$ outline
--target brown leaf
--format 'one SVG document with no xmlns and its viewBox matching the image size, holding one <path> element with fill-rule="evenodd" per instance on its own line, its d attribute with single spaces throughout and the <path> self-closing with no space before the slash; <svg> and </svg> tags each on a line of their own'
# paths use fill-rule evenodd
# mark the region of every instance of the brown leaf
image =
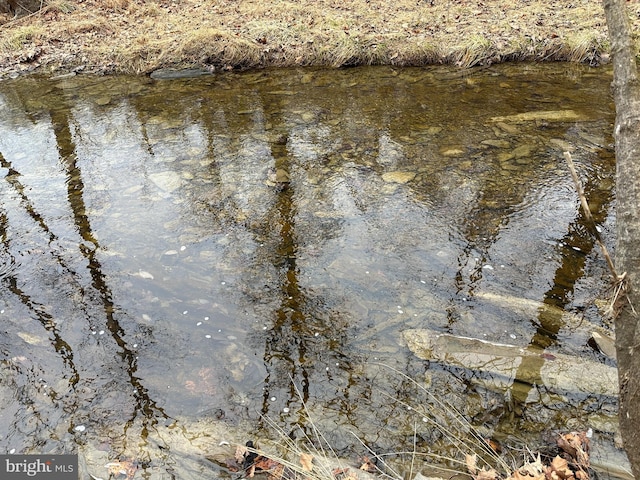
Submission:
<svg viewBox="0 0 640 480">
<path fill-rule="evenodd" d="M 544 465 L 543 465 L 539 454 L 537 458 L 534 462 L 528 462 L 518 469 L 518 472 L 524 475 L 538 479 L 540 476 L 544 477 L 545 469 Z"/>
<path fill-rule="evenodd" d="M 273 470 L 281 464 L 275 460 L 262 456 L 258 456 L 254 462 L 254 466 L 256 470 L 268 471 Z"/>
<path fill-rule="evenodd" d="M 300 463 L 304 471 L 306 471 L 311 472 L 313 468 L 313 455 L 308 453 L 302 453 L 300 456 Z"/>
<path fill-rule="evenodd" d="M 248 451 L 247 447 L 243 445 L 238 445 L 235 452 L 234 457 L 238 464 L 242 464 L 246 455 Z"/>
<path fill-rule="evenodd" d="M 558 478 L 563 479 L 568 479 L 574 476 L 573 471 L 569 468 L 567 460 L 559 456 L 556 456 L 551 463 L 549 468 L 551 469 L 552 473 L 555 473 Z"/>
<path fill-rule="evenodd" d="M 368 456 L 364 456 L 360 459 L 362 463 L 360 467 L 359 468 L 360 470 L 365 471 L 369 473 L 374 473 L 378 471 L 376 465 L 373 460 L 371 460 Z"/>
<path fill-rule="evenodd" d="M 534 475 L 526 472 L 522 472 L 521 470 L 517 470 L 512 474 L 511 478 L 514 480 L 545 480 L 546 476 L 543 472 Z"/>
<path fill-rule="evenodd" d="M 578 465 L 584 469 L 588 469 L 590 464 L 589 459 L 589 439 L 587 436 L 586 432 L 573 432 L 564 434 L 557 438 L 557 442 L 558 446 L 572 458 Z"/>
<path fill-rule="evenodd" d="M 501 453 L 502 452 L 502 448 L 499 442 L 493 439 L 489 438 L 488 438 L 484 440 L 490 448 L 495 452 L 497 453 Z"/>
<path fill-rule="evenodd" d="M 107 468 L 110 475 L 116 476 L 125 475 L 127 480 L 133 479 L 137 469 L 137 465 L 130 461 L 119 461 L 117 462 L 111 462 L 105 465 Z"/>
<path fill-rule="evenodd" d="M 589 438 L 587 437 L 585 432 L 572 432 L 565 434 L 561 435 L 558 439 L 558 444 L 563 450 L 567 448 L 566 452 L 574 456 L 573 450 L 583 450 L 588 453 L 589 447 Z"/>
<path fill-rule="evenodd" d="M 589 480 L 589 476 L 588 473 L 582 470 L 578 470 L 575 472 L 575 476 L 577 480 Z"/>
<path fill-rule="evenodd" d="M 279 464 L 273 468 L 270 472 L 269 476 L 268 477 L 269 480 L 282 480 L 285 469 L 285 467 L 283 464 Z"/>
<path fill-rule="evenodd" d="M 478 471 L 476 475 L 474 475 L 474 479 L 477 480 L 496 480 L 498 479 L 498 475 L 495 469 L 491 468 L 487 470 L 484 466 L 482 469 Z"/>
</svg>

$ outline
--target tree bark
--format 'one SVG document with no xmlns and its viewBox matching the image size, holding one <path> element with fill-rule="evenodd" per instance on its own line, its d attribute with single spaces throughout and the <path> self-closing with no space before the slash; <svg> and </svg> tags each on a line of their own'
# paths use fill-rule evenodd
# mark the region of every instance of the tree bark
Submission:
<svg viewBox="0 0 640 480">
<path fill-rule="evenodd" d="M 619 416 L 622 439 L 635 477 L 640 480 L 640 391 L 640 286 L 640 178 L 640 90 L 636 60 L 636 53 L 631 39 L 629 18 L 625 0 L 603 0 L 612 52 L 614 70 L 613 91 L 616 108 L 616 117 L 614 131 L 616 154 L 616 237 L 615 262 L 618 273 L 626 272 L 626 291 L 618 301 L 619 308 L 615 322 L 620 398 Z"/>
</svg>

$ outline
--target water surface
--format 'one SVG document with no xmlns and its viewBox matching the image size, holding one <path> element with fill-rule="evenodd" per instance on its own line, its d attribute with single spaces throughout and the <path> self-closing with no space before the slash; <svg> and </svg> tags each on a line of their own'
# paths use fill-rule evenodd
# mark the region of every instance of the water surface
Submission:
<svg viewBox="0 0 640 480">
<path fill-rule="evenodd" d="M 608 71 L 565 65 L 504 66 L 464 72 L 441 68 L 399 69 L 384 67 L 324 71 L 306 70 L 265 71 L 169 80 L 118 77 L 104 78 L 19 79 L 0 83 L 0 235 L 1 405 L 1 450 L 18 453 L 80 453 L 83 472 L 106 478 L 103 464 L 116 459 L 135 459 L 146 478 L 209 478 L 228 474 L 206 456 L 223 441 L 261 440 L 278 437 L 265 418 L 296 439 L 311 429 L 302 404 L 339 454 L 363 453 L 351 432 L 378 453 L 417 448 L 448 455 L 453 447 L 430 427 L 416 428 L 416 417 L 400 402 L 429 404 L 409 382 L 378 363 L 394 366 L 455 406 L 476 428 L 508 445 L 544 445 L 542 432 L 592 428 L 606 449 L 616 430 L 616 398 L 559 392 L 416 357 L 403 342 L 402 333 L 411 327 L 521 346 L 614 366 L 588 342 L 592 331 L 608 327 L 593 302 L 607 285 L 606 267 L 582 212 L 561 152 L 571 150 L 599 229 L 607 243 L 612 241 L 614 156 L 610 134 L 614 115 Z M 563 113 L 524 121 L 513 115 L 539 111 Z"/>
</svg>

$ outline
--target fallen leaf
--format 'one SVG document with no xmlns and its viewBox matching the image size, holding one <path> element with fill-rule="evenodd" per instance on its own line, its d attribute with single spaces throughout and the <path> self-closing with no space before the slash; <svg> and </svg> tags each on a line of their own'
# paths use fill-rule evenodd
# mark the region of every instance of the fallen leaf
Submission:
<svg viewBox="0 0 640 480">
<path fill-rule="evenodd" d="M 540 454 L 538 454 L 536 461 L 532 462 L 528 462 L 518 469 L 521 474 L 536 478 L 543 474 L 544 477 L 545 468 L 541 460 Z"/>
<path fill-rule="evenodd" d="M 238 445 L 235 452 L 234 457 L 238 464 L 242 464 L 248 451 L 247 447 L 243 445 Z"/>
<path fill-rule="evenodd" d="M 557 442 L 558 446 L 566 453 L 583 469 L 588 469 L 590 465 L 589 456 L 589 439 L 585 432 L 573 432 L 565 434 L 558 437 Z"/>
<path fill-rule="evenodd" d="M 377 472 L 378 470 L 374 461 L 372 460 L 367 456 L 363 456 L 361 459 L 361 465 L 359 468 L 360 470 L 365 471 L 371 473 Z"/>
<path fill-rule="evenodd" d="M 564 479 L 568 479 L 574 476 L 573 472 L 568 465 L 568 461 L 560 456 L 556 456 L 551 463 L 549 467 L 553 477 L 554 473 L 557 478 Z"/>
<path fill-rule="evenodd" d="M 466 454 L 465 457 L 466 464 L 468 472 L 473 475 L 477 472 L 477 455 L 475 454 L 472 455 Z"/>
<path fill-rule="evenodd" d="M 575 473 L 575 475 L 576 479 L 581 480 L 589 480 L 589 476 L 588 473 L 582 470 L 577 470 Z"/>
<path fill-rule="evenodd" d="M 349 472 L 349 468 L 336 468 L 331 472 L 334 477 L 338 477 L 338 476 L 346 474 Z"/>
<path fill-rule="evenodd" d="M 497 480 L 498 476 L 496 470 L 492 468 L 487 470 L 484 466 L 482 469 L 478 471 L 476 475 L 474 475 L 474 479 L 477 480 Z"/>
<path fill-rule="evenodd" d="M 495 440 L 489 438 L 485 439 L 485 440 L 487 444 L 493 451 L 497 453 L 501 453 L 502 449 L 501 445 Z"/>
<path fill-rule="evenodd" d="M 110 462 L 105 465 L 110 475 L 115 476 L 125 475 L 126 479 L 129 480 L 133 478 L 137 470 L 137 465 L 130 461 L 120 461 L 116 462 Z"/>
<path fill-rule="evenodd" d="M 519 471 L 521 470 L 517 470 L 512 474 L 511 478 L 514 480 L 545 480 L 546 476 L 545 473 L 540 473 L 535 475 L 531 475 L 525 472 Z"/>
<path fill-rule="evenodd" d="M 266 471 L 270 470 L 279 464 L 279 462 L 263 456 L 259 456 L 254 460 L 254 465 L 257 470 L 261 470 Z"/>
<path fill-rule="evenodd" d="M 300 463 L 304 471 L 306 471 L 311 472 L 313 468 L 313 455 L 312 455 L 308 453 L 302 453 L 300 456 Z"/>
<path fill-rule="evenodd" d="M 269 480 L 283 480 L 285 470 L 285 466 L 283 464 L 279 464 L 271 470 L 270 469 L 270 473 L 268 477 Z"/>
</svg>

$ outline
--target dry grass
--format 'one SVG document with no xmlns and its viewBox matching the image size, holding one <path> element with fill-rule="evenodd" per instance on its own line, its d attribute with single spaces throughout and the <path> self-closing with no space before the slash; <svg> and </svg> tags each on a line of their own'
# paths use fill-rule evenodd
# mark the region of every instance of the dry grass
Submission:
<svg viewBox="0 0 640 480">
<path fill-rule="evenodd" d="M 504 478 L 509 477 L 518 466 L 510 463 L 492 449 L 482 435 L 476 431 L 454 407 L 434 395 L 424 386 L 393 367 L 377 365 L 388 371 L 401 382 L 405 382 L 413 386 L 425 400 L 422 404 L 417 397 L 414 403 L 409 404 L 391 395 L 387 395 L 389 404 L 396 404 L 415 417 L 415 425 L 420 425 L 420 429 L 436 429 L 457 454 L 455 457 L 444 457 L 437 454 L 421 452 L 416 445 L 417 431 L 414 435 L 414 445 L 412 450 L 382 453 L 370 450 L 367 445 L 354 435 L 354 444 L 359 445 L 369 458 L 375 460 L 377 470 L 374 477 L 356 469 L 353 465 L 338 456 L 329 442 L 310 417 L 307 407 L 303 403 L 303 408 L 307 418 L 305 423 L 310 426 L 310 434 L 300 439 L 294 440 L 274 422 L 266 418 L 266 422 L 276 433 L 278 441 L 267 445 L 265 450 L 252 449 L 254 452 L 271 459 L 284 466 L 296 475 L 283 476 L 280 478 L 297 478 L 303 480 L 335 480 L 337 471 L 352 471 L 345 476 L 354 480 L 371 480 L 375 478 L 383 478 L 394 480 L 415 479 L 418 473 L 425 473 L 429 476 L 437 475 L 449 478 L 458 474 L 467 476 L 468 470 L 467 455 L 475 456 L 478 469 L 484 468 L 498 473 Z M 313 459 L 313 467 L 310 471 L 300 460 L 305 457 Z"/>
<path fill-rule="evenodd" d="M 140 73 L 163 67 L 242 68 L 305 65 L 339 66 L 365 64 L 419 65 L 445 63 L 466 67 L 508 60 L 557 60 L 597 63 L 608 47 L 606 26 L 600 0 L 565 1 L 541 0 L 497 1 L 463 0 L 398 0 L 391 2 L 384 0 L 317 0 L 313 2 L 269 1 L 220 2 L 213 0 L 84 0 L 49 0 L 42 11 L 22 19 L 0 18 L 0 74 L 33 70 L 70 69 L 82 64 L 90 71 L 110 73 Z M 640 3 L 632 1 L 629 5 L 630 14 L 637 17 L 640 12 Z M 35 50 L 37 55 L 24 55 Z"/>
</svg>

